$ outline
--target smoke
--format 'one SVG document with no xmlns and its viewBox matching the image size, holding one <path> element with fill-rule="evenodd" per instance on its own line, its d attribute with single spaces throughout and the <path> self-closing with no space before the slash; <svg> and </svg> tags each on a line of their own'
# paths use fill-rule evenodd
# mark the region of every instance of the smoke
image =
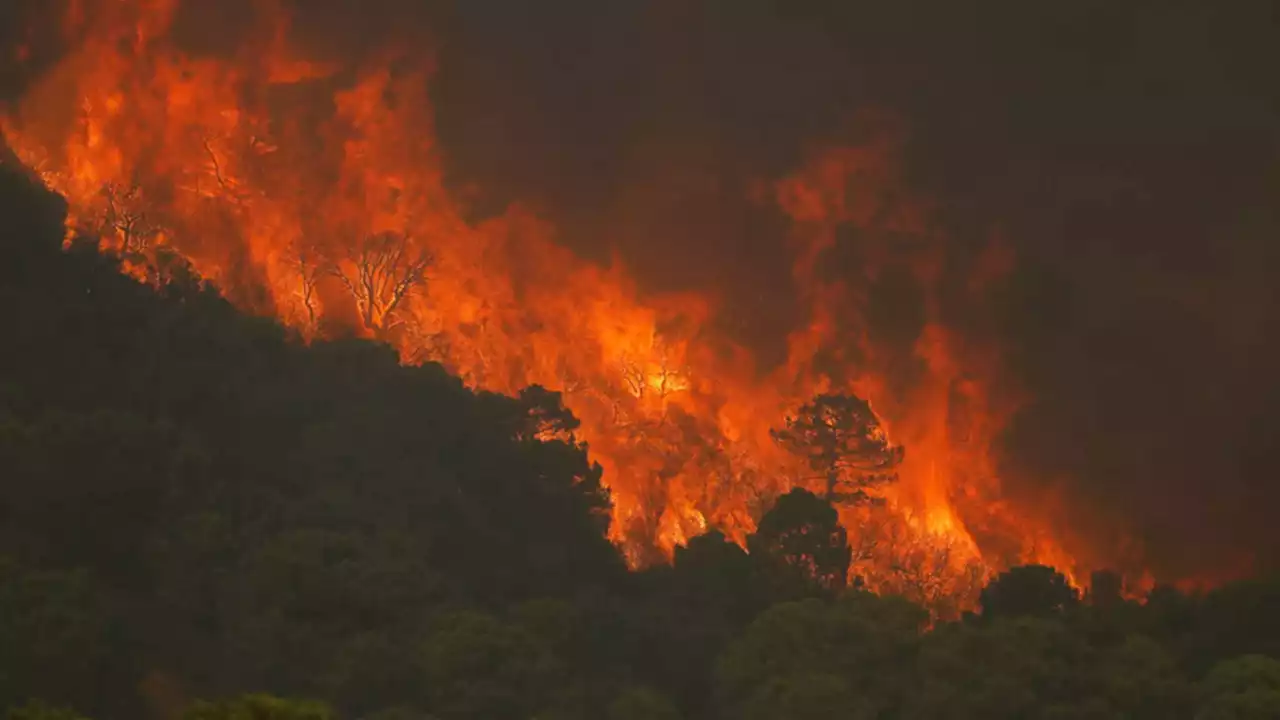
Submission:
<svg viewBox="0 0 1280 720">
<path fill-rule="evenodd" d="M 556 0 L 533 4 L 459 2 L 441 56 L 438 87 L 440 130 L 456 185 L 482 189 L 478 209 L 517 199 L 536 203 L 562 223 L 581 251 L 603 253 L 600 237 L 613 242 L 648 285 L 720 288 L 745 337 L 766 351 L 794 319 L 778 218 L 750 199 L 749 183 L 792 169 L 815 142 L 847 140 L 850 118 L 869 107 L 890 110 L 905 120 L 911 185 L 937 202 L 952 245 L 976 248 L 996 229 L 1014 246 L 1019 270 L 997 308 L 1011 356 L 1033 399 L 1007 436 L 1012 478 L 1066 478 L 1095 514 L 1125 517 L 1160 570 L 1194 573 L 1214 571 L 1244 555 L 1266 562 L 1277 541 L 1271 509 L 1278 498 L 1275 405 L 1280 396 L 1277 292 L 1280 214 L 1280 22 L 1273 3 L 1030 3 L 994 0 L 979 3 L 583 2 Z M 911 299 L 898 293 L 896 322 L 911 323 Z"/>
<path fill-rule="evenodd" d="M 955 327 L 996 322 L 1013 372 L 1032 397 L 1005 437 L 1011 491 L 1035 498 L 1045 482 L 1066 482 L 1082 527 L 1120 516 L 1143 543 L 1157 571 L 1203 575 L 1245 556 L 1268 563 L 1280 545 L 1270 514 L 1276 500 L 1280 341 L 1277 293 L 1280 229 L 1280 21 L 1269 0 L 1223 3 L 946 1 L 875 3 L 763 0 L 542 0 L 538 2 L 293 0 L 297 41 L 311 54 L 356 59 L 393 42 L 433 48 L 439 64 L 432 87 L 449 183 L 477 221 L 519 201 L 552 219 L 577 253 L 606 262 L 616 252 L 649 290 L 708 288 L 723 298 L 723 324 L 767 362 L 779 359 L 801 312 L 792 282 L 785 219 L 775 204 L 761 201 L 761 185 L 797 168 L 816 146 L 855 141 L 867 113 L 888 114 L 901 129 L 907 186 L 931 200 L 957 267 L 969 267 L 995 233 L 1013 247 L 1017 268 L 991 305 L 953 310 Z M 908 344 L 918 335 L 920 292 L 908 277 L 889 274 L 870 293 L 875 330 L 891 343 Z M 236 44 L 231 4 L 187 2 L 176 27 L 193 50 L 214 53 Z M 51 58 L 46 49 L 0 79 L 13 88 Z M 54 45 L 13 36 L 4 47 Z M 25 19 L 0 26 L 37 28 Z M 859 273 L 856 257 L 843 270 Z"/>
</svg>

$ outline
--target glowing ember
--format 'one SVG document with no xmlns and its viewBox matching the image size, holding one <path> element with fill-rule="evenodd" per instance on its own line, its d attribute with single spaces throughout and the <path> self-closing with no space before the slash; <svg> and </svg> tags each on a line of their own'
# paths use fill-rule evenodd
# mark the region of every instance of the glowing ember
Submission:
<svg viewBox="0 0 1280 720">
<path fill-rule="evenodd" d="M 869 238 L 909 237 L 911 241 L 869 240 L 861 247 L 863 280 L 903 267 L 922 288 L 936 288 L 947 256 L 945 240 L 930 224 L 926 207 L 909 199 L 894 174 L 894 134 L 864 146 L 830 148 L 772 187 L 772 198 L 793 220 L 794 280 L 812 319 L 790 335 L 788 360 L 778 368 L 757 368 L 748 352 L 709 331 L 713 303 L 698 295 L 645 296 L 618 263 L 608 269 L 584 263 L 554 243 L 552 227 L 517 209 L 477 227 L 465 222 L 444 184 L 427 91 L 431 60 L 389 53 L 381 64 L 351 69 L 300 59 L 289 46 L 286 17 L 264 4 L 259 28 L 231 60 L 184 55 L 167 36 L 178 0 L 74 3 L 63 25 L 75 48 L 33 88 L 2 126 L 9 147 L 70 202 L 72 228 L 101 234 L 105 246 L 123 254 L 135 275 L 148 280 L 164 253 L 179 253 L 247 310 L 274 314 L 309 337 L 343 327 L 394 343 L 406 362 L 439 361 L 477 387 L 513 394 L 533 383 L 563 392 L 615 498 L 613 537 L 635 565 L 652 562 L 713 525 L 741 542 L 772 498 L 812 474 L 769 434 L 818 393 L 852 393 L 871 402 L 893 444 L 907 448 L 897 483 L 882 487 L 883 503 L 843 506 L 859 574 L 874 588 L 899 591 L 933 603 L 967 601 L 988 572 L 1010 562 L 1046 561 L 1076 578 L 1085 571 L 1037 515 L 1003 501 L 993 453 L 995 440 L 1018 405 L 1018 394 L 1001 385 L 1000 360 L 992 345 L 961 336 L 943 323 L 943 303 L 975 301 L 1013 265 L 1009 252 L 998 243 L 972 268 L 961 298 L 926 290 L 923 327 L 908 358 L 875 344 L 862 315 L 867 290 L 853 278 L 827 280 L 820 271 L 842 228 L 858 228 Z"/>
</svg>

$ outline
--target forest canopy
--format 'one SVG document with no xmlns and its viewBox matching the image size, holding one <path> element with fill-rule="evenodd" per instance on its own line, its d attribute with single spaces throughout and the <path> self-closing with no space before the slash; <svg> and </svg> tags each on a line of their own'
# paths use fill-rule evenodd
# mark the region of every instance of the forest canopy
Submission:
<svg viewBox="0 0 1280 720">
<path fill-rule="evenodd" d="M 62 203 L 6 164 L 0 176 L 0 304 L 7 345 L 0 358 L 0 700 L 11 720 L 156 719 L 219 720 L 658 718 L 1270 718 L 1280 715 L 1280 581 L 1261 577 L 1196 595 L 1161 586 L 1140 602 L 1122 596 L 1116 578 L 1100 574 L 1083 595 L 1052 567 L 1017 567 L 990 580 L 974 612 L 943 619 L 903 598 L 874 596 L 850 579 L 850 545 L 832 502 L 888 481 L 901 450 L 871 441 L 860 464 L 844 465 L 834 446 L 868 444 L 845 430 L 868 422 L 869 408 L 822 397 L 779 434 L 799 452 L 808 451 L 828 493 L 796 489 L 773 500 L 744 549 L 713 530 L 676 549 L 672 563 L 633 573 L 606 537 L 610 499 L 557 394 L 535 387 L 513 397 L 471 391 L 438 365 L 405 366 L 389 347 L 351 337 L 304 343 L 273 321 L 241 313 L 180 264 L 157 287 L 138 283 L 88 239 L 62 247 Z M 827 409 L 844 419 L 835 435 L 814 426 Z"/>
</svg>

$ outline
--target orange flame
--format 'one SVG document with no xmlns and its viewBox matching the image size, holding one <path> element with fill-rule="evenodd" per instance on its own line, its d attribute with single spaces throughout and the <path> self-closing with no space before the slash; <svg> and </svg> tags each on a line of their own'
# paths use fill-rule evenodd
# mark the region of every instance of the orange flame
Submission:
<svg viewBox="0 0 1280 720">
<path fill-rule="evenodd" d="M 95 3 L 75 1 L 63 26 L 76 48 L 36 84 L 3 123 L 4 138 L 17 155 L 70 202 L 69 228 L 100 232 L 105 246 L 136 260 L 132 271 L 145 279 L 160 252 L 177 252 L 247 310 L 272 314 L 309 336 L 343 326 L 393 342 L 406 362 L 440 361 L 475 387 L 511 393 L 533 383 L 563 392 L 615 499 L 612 537 L 636 566 L 651 562 L 713 526 L 741 543 L 772 498 L 801 481 L 797 461 L 775 445 L 768 431 L 818 391 L 851 391 L 871 401 L 894 442 L 908 448 L 899 483 L 887 490 L 884 507 L 844 507 L 859 573 L 873 588 L 901 592 L 930 603 L 966 604 L 988 573 L 1006 563 L 1036 561 L 1055 565 L 1075 578 L 1085 570 L 1037 514 L 1003 499 L 995 459 L 996 438 L 1019 405 L 1020 395 L 1005 385 L 996 346 L 962 336 L 946 321 L 946 303 L 975 301 L 1012 267 L 1012 253 L 998 241 L 972 266 L 960 296 L 943 295 L 939 279 L 954 261 L 925 204 L 909 198 L 895 172 L 898 138 L 888 129 L 872 144 L 827 148 L 758 199 L 777 203 L 792 220 L 793 278 L 811 319 L 788 336 L 788 361 L 776 368 L 758 368 L 747 350 L 710 330 L 715 303 L 701 294 L 647 295 L 617 261 L 607 268 L 583 262 L 554 242 L 554 227 L 518 207 L 478 226 L 467 223 L 445 185 L 426 87 L 434 71 L 431 60 L 395 52 L 353 69 L 301 59 L 289 45 L 287 17 L 271 3 L 260 3 L 261 29 L 232 59 L 192 58 L 168 36 L 179 0 L 137 0 Z M 906 355 L 873 341 L 866 317 L 868 281 L 899 267 L 926 291 L 923 328 Z M 843 228 L 862 230 L 860 276 L 831 281 L 822 276 Z"/>
</svg>

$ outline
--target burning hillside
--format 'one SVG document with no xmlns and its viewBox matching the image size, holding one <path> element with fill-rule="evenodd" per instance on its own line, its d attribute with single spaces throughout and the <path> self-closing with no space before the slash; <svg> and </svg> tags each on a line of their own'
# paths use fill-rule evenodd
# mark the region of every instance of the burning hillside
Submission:
<svg viewBox="0 0 1280 720">
<path fill-rule="evenodd" d="M 996 441 L 1024 397 L 1006 381 L 998 344 L 982 327 L 953 328 L 951 307 L 980 308 L 1015 262 L 1010 249 L 996 240 L 976 261 L 952 256 L 926 202 L 911 196 L 897 172 L 899 141 L 892 122 L 867 120 L 869 141 L 820 149 L 788 176 L 759 184 L 758 202 L 776 204 L 790 220 L 794 287 L 809 320 L 789 334 L 785 363 L 762 368 L 747 349 L 716 330 L 717 302 L 710 294 L 646 294 L 618 261 L 606 268 L 582 261 L 556 242 L 555 222 L 514 206 L 497 218 L 472 225 L 445 184 L 429 92 L 433 62 L 419 52 L 392 48 L 355 67 L 309 61 L 291 46 L 288 17 L 269 2 L 258 3 L 258 21 L 231 56 L 190 55 L 169 34 L 179 0 L 72 3 L 63 28 L 73 49 L 38 81 L 4 120 L 4 139 L 19 157 L 70 202 L 69 232 L 97 235 L 140 279 L 160 282 L 175 258 L 182 258 L 248 311 L 274 315 L 307 337 L 353 331 L 393 343 L 406 363 L 438 361 L 474 386 L 510 394 L 534 383 L 562 393 L 615 499 L 612 535 L 635 566 L 654 562 L 691 537 L 715 527 L 741 542 L 772 499 L 795 484 L 825 491 L 827 481 L 777 439 L 778 431 L 817 395 L 854 396 L 870 402 L 886 442 L 904 450 L 893 482 L 879 483 L 840 509 L 855 547 L 855 570 L 873 586 L 934 602 L 967 598 L 993 569 L 1013 562 L 1045 562 L 1079 579 L 1098 558 L 1054 531 L 1054 507 L 1023 507 L 1001 494 Z M 906 353 L 877 339 L 867 312 L 870 282 L 892 276 L 924 289 L 918 327 Z"/>
</svg>

